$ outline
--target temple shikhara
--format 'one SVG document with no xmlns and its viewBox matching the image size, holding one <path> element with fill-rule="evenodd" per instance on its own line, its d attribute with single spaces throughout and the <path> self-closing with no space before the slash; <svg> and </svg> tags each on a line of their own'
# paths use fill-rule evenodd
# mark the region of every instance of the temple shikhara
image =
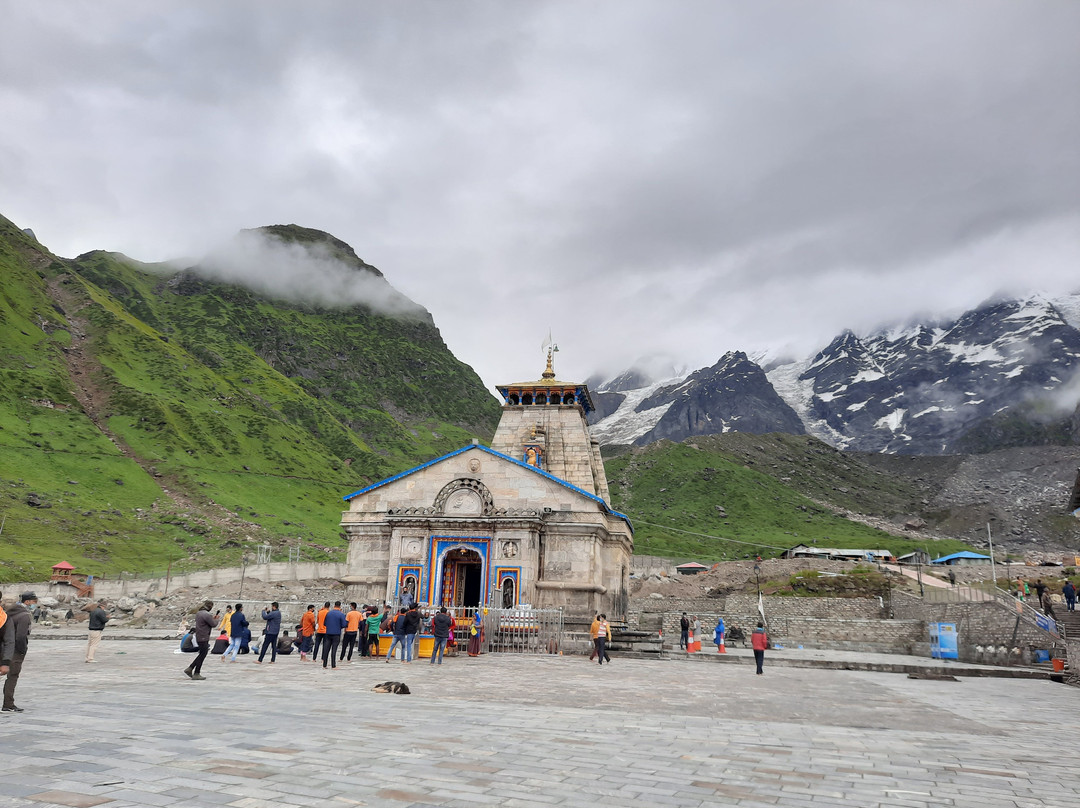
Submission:
<svg viewBox="0 0 1080 808">
<path fill-rule="evenodd" d="M 555 380 L 553 350 L 549 348 L 546 368 L 540 380 L 497 387 L 504 401 L 501 418 L 490 449 L 475 443 L 347 495 L 342 525 L 349 539 L 347 586 L 350 600 L 407 604 L 414 601 L 437 607 L 562 607 L 569 620 L 590 618 L 599 611 L 616 620 L 626 615 L 633 530 L 627 517 L 610 508 L 607 481 L 598 443 L 590 437 L 586 416 L 594 408 L 586 385 Z"/>
</svg>

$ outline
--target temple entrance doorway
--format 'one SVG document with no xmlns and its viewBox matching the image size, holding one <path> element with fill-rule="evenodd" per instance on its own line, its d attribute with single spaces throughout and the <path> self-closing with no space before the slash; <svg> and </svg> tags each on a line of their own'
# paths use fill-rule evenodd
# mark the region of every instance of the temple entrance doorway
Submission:
<svg viewBox="0 0 1080 808">
<path fill-rule="evenodd" d="M 456 607 L 478 607 L 482 605 L 483 591 L 483 562 L 479 552 L 469 548 L 455 548 L 448 552 L 443 564 L 442 605 Z"/>
</svg>

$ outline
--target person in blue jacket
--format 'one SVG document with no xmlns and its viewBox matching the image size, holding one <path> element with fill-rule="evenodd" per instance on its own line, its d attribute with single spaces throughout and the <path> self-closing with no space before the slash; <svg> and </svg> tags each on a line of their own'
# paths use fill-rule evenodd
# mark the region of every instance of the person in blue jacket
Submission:
<svg viewBox="0 0 1080 808">
<path fill-rule="evenodd" d="M 714 642 L 716 645 L 719 653 L 724 643 L 725 624 L 722 617 L 718 617 L 718 621 L 714 631 Z"/>
<path fill-rule="evenodd" d="M 270 608 L 262 611 L 261 617 L 266 623 L 262 645 L 256 664 L 261 664 L 268 646 L 271 650 L 271 658 L 270 665 L 276 663 L 277 649 L 277 643 L 282 618 L 278 602 L 273 602 Z"/>
<path fill-rule="evenodd" d="M 325 669 L 329 660 L 332 668 L 336 669 L 337 651 L 344 631 L 348 621 L 345 614 L 341 608 L 341 601 L 336 601 L 333 609 L 328 612 L 324 620 L 325 632 L 322 644 L 322 662 Z"/>
<path fill-rule="evenodd" d="M 222 659 L 224 661 L 231 655 L 231 661 L 236 662 L 236 657 L 239 652 L 244 640 L 244 633 L 248 626 L 248 621 L 242 611 L 242 604 L 237 603 L 235 606 L 230 625 L 230 643 L 225 653 L 223 654 Z M 250 639 L 250 631 L 247 638 Z"/>
</svg>

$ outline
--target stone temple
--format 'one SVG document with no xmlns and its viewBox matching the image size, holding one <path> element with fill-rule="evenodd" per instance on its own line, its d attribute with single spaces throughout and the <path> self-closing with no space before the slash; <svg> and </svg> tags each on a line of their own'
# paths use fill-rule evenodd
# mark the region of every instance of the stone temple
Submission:
<svg viewBox="0 0 1080 808">
<path fill-rule="evenodd" d="M 633 535 L 628 517 L 611 509 L 606 477 L 598 443 L 590 437 L 586 416 L 594 407 L 586 385 L 556 381 L 551 350 L 541 380 L 497 387 L 505 403 L 491 449 L 474 443 L 347 495 L 342 525 L 349 540 L 346 583 L 351 601 L 399 604 L 415 601 L 437 607 L 562 608 L 568 624 L 589 620 L 599 611 L 616 620 L 626 616 Z"/>
</svg>

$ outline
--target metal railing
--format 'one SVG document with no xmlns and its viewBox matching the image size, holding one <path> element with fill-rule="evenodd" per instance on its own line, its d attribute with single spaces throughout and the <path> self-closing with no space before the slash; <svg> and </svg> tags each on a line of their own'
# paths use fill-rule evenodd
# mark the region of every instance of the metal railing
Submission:
<svg viewBox="0 0 1080 808">
<path fill-rule="evenodd" d="M 521 608 L 499 609 L 492 608 L 481 616 L 484 631 L 483 642 L 485 652 L 529 654 L 557 654 L 562 646 L 564 622 L 562 609 L 533 609 Z"/>
<path fill-rule="evenodd" d="M 946 588 L 927 588 L 922 597 L 925 602 L 942 603 L 994 602 L 1015 615 L 1022 621 L 1039 629 L 1056 639 L 1060 639 L 1060 631 L 1055 620 L 1030 604 L 1017 598 L 1012 594 L 990 583 L 978 585 L 959 585 Z"/>
</svg>

